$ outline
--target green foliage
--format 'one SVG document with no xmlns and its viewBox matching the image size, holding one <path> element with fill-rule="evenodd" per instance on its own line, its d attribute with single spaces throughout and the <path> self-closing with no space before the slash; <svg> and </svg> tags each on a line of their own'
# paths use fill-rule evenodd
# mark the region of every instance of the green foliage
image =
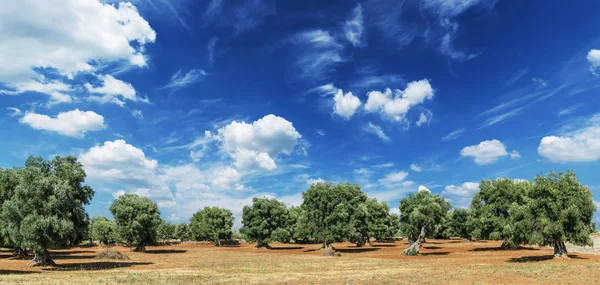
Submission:
<svg viewBox="0 0 600 285">
<path fill-rule="evenodd" d="M 427 191 L 421 191 L 415 194 L 410 194 L 405 198 L 400 201 L 400 228 L 402 233 L 408 237 L 410 243 L 415 242 L 423 229 L 425 233 L 425 236 L 433 236 L 437 234 L 437 231 L 440 224 L 444 223 L 448 212 L 451 206 L 449 202 L 438 195 L 432 194 Z"/>
<path fill-rule="evenodd" d="M 254 242 L 258 242 L 260 246 L 268 244 L 269 242 L 280 241 L 280 242 L 289 241 L 291 235 L 288 230 L 289 212 L 285 204 L 277 200 L 264 197 L 254 197 L 251 206 L 246 206 L 243 208 L 242 221 L 243 226 L 239 231 L 244 235 L 248 241 Z"/>
<path fill-rule="evenodd" d="M 49 161 L 36 157 L 29 157 L 25 163 L 25 167 L 2 171 L 0 195 L 4 201 L 2 205 L 1 216 L 3 223 L 3 236 L 7 237 L 13 246 L 23 248 L 30 248 L 47 257 L 47 249 L 57 247 L 74 246 L 86 237 L 88 229 L 89 218 L 83 207 L 89 204 L 94 194 L 92 188 L 83 184 L 86 177 L 83 167 L 76 158 L 71 156 L 62 158 L 58 156 Z"/>
<path fill-rule="evenodd" d="M 176 226 L 167 221 L 162 220 L 160 224 L 158 225 L 157 230 L 157 239 L 161 241 L 165 241 L 173 239 L 175 236 L 175 230 Z"/>
<path fill-rule="evenodd" d="M 17 169 L 0 169 L 0 212 L 1 210 L 1 205 L 12 197 L 19 182 L 19 179 L 17 175 Z M 0 219 L 0 246 L 12 247 L 15 243 L 11 241 L 9 233 L 9 229 L 5 219 Z"/>
<path fill-rule="evenodd" d="M 180 223 L 176 225 L 175 224 L 174 233 L 174 238 L 180 240 L 180 241 L 184 241 L 189 240 L 189 227 L 187 223 Z"/>
<path fill-rule="evenodd" d="M 447 222 L 447 227 L 446 231 L 444 235 L 446 237 L 459 237 L 466 238 L 470 236 L 470 232 L 467 224 L 470 214 L 468 209 L 458 208 L 448 213 Z"/>
<path fill-rule="evenodd" d="M 525 194 L 531 185 L 528 181 L 522 182 L 507 178 L 502 179 L 488 180 L 482 180 L 479 186 L 480 190 L 474 194 L 471 204 L 471 213 L 468 225 L 472 231 L 471 233 L 474 238 L 487 240 L 490 239 L 496 240 L 505 238 L 508 234 L 504 231 L 509 221 L 510 208 L 514 205 L 524 205 L 525 201 Z"/>
<path fill-rule="evenodd" d="M 93 240 L 102 242 L 105 245 L 118 240 L 117 228 L 115 222 L 109 220 L 105 217 L 100 216 L 92 218 L 91 224 L 89 230 L 89 237 Z"/>
<path fill-rule="evenodd" d="M 399 222 L 398 217 L 389 213 L 389 208 L 386 202 L 379 202 L 373 198 L 368 198 L 366 201 L 360 204 L 351 217 L 351 222 L 353 227 L 353 231 L 350 236 L 349 240 L 355 243 L 359 246 L 370 241 L 371 237 L 380 240 L 386 238 L 393 237 L 398 230 Z"/>
<path fill-rule="evenodd" d="M 517 246 L 522 243 L 529 244 L 545 245 L 549 243 L 557 242 L 561 243 L 568 242 L 581 246 L 594 246 L 589 234 L 595 233 L 595 224 L 592 220 L 596 209 L 590 189 L 579 183 L 574 172 L 570 171 L 566 173 L 551 172 L 544 176 L 540 175 L 536 176 L 534 182 L 525 194 L 526 204 L 513 204 L 510 209 L 511 213 L 509 222 L 506 227 L 507 243 L 513 246 Z"/>
<path fill-rule="evenodd" d="M 216 207 L 205 207 L 193 215 L 190 221 L 190 231 L 192 239 L 198 241 L 213 241 L 217 246 L 221 246 L 221 240 L 227 240 L 231 239 L 232 231 L 231 229 L 233 225 L 234 218 L 231 211 L 227 209 Z"/>
<path fill-rule="evenodd" d="M 114 217 L 119 236 L 125 240 L 130 245 L 135 245 L 137 250 L 145 250 L 145 245 L 153 244 L 156 240 L 156 232 L 157 228 L 160 223 L 160 213 L 157 204 L 148 198 L 142 198 L 135 194 L 126 194 L 116 199 L 111 206 L 110 210 Z"/>
<path fill-rule="evenodd" d="M 289 210 L 288 231 L 291 234 L 291 238 L 298 243 L 306 243 L 310 241 L 315 241 L 311 234 L 310 230 L 305 226 L 308 222 L 308 218 L 305 211 L 299 206 L 292 206 Z"/>
<path fill-rule="evenodd" d="M 367 199 L 366 194 L 361 190 L 359 185 L 347 183 L 341 184 L 333 184 L 328 182 L 313 184 L 308 190 L 303 193 L 303 202 L 301 206 L 303 213 L 298 220 L 301 230 L 311 232 L 310 236 L 316 240 L 322 242 L 325 246 L 332 242 L 344 241 L 352 237 L 356 232 L 355 223 L 352 222 L 352 218 L 361 203 L 364 203 Z"/>
</svg>

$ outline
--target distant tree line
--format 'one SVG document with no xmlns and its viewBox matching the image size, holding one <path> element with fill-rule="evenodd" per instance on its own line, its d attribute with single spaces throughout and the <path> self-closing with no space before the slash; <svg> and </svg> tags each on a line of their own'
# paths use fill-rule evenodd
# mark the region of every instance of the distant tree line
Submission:
<svg viewBox="0 0 600 285">
<path fill-rule="evenodd" d="M 407 237 L 409 246 L 401 253 L 415 256 L 427 238 L 443 238 L 456 237 L 487 240 L 503 240 L 502 248 L 514 248 L 524 244 L 554 247 L 555 258 L 568 258 L 565 242 L 583 246 L 592 246 L 590 235 L 596 230 L 592 219 L 596 209 L 590 189 L 579 183 L 574 172 L 539 174 L 531 181 L 506 179 L 483 180 L 473 198 L 470 209 L 452 209 L 450 202 L 438 195 L 425 191 L 410 194 L 399 202 L 399 215 L 391 214 L 388 204 L 369 197 L 357 184 L 324 182 L 313 184 L 302 195 L 303 200 L 300 206 L 288 207 L 280 201 L 266 197 L 254 197 L 251 204 L 243 208 L 240 233 L 232 231 L 234 217 L 230 210 L 217 207 L 205 207 L 193 215 L 189 223 L 172 224 L 161 219 L 157 204 L 150 199 L 127 193 L 114 200 L 110 208 L 113 218 L 97 217 L 90 219 L 84 208 L 92 199 L 94 191 L 84 183 L 86 176 L 82 166 L 75 157 L 57 157 L 51 160 L 34 157 L 28 158 L 24 166 L 0 170 L 0 245 L 14 249 L 14 255 L 25 256 L 30 249 L 34 254 L 29 266 L 53 264 L 48 250 L 76 246 L 82 241 L 93 240 L 104 244 L 123 243 L 139 251 L 160 241 L 181 240 L 209 241 L 220 247 L 224 241 L 238 238 L 257 243 L 257 247 L 270 248 L 271 242 L 320 243 L 325 248 L 330 248 L 332 243 L 348 241 L 362 247 L 376 240 L 386 240 L 399 236 Z"/>
</svg>

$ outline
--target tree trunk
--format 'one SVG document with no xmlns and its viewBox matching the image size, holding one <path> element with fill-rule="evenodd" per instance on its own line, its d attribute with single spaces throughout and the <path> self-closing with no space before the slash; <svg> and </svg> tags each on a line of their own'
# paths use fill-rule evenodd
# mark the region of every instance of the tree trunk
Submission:
<svg viewBox="0 0 600 285">
<path fill-rule="evenodd" d="M 138 245 L 137 245 L 135 249 L 132 251 L 137 252 L 145 252 L 146 250 L 145 246 L 144 244 L 140 244 Z"/>
<path fill-rule="evenodd" d="M 560 241 L 553 241 L 554 253 L 553 259 L 569 259 L 569 256 L 568 256 L 566 247 L 564 242 Z"/>
<path fill-rule="evenodd" d="M 324 241 L 323 242 L 322 248 L 325 249 L 328 247 L 327 243 L 328 242 Z"/>
<path fill-rule="evenodd" d="M 219 239 L 217 239 L 215 245 L 218 247 L 222 246 L 221 245 L 221 240 Z"/>
<path fill-rule="evenodd" d="M 268 243 L 264 242 L 258 242 L 257 246 L 255 247 L 257 248 L 261 248 L 272 249 L 272 248 Z"/>
<path fill-rule="evenodd" d="M 34 257 L 28 264 L 28 266 L 48 266 L 46 265 L 54 266 L 56 265 L 53 260 L 52 261 L 49 257 L 49 253 L 46 249 L 41 251 L 34 251 Z"/>
<path fill-rule="evenodd" d="M 16 259 L 22 259 L 28 256 L 27 251 L 26 249 L 20 247 L 16 247 L 13 253 L 13 257 Z"/>
<path fill-rule="evenodd" d="M 418 254 L 420 247 L 421 247 L 425 237 L 425 226 L 423 226 L 419 235 L 417 239 L 406 249 L 402 252 L 403 255 L 414 256 Z"/>
<path fill-rule="evenodd" d="M 356 247 L 362 247 L 366 243 L 364 238 L 359 238 L 357 242 L 356 243 Z"/>
</svg>

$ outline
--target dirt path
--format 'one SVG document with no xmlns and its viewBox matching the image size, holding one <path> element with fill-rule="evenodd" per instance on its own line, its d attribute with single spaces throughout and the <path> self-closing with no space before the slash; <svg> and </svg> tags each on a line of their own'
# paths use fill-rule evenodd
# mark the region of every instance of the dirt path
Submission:
<svg viewBox="0 0 600 285">
<path fill-rule="evenodd" d="M 588 254 L 596 254 L 596 255 L 600 254 L 600 236 L 592 237 L 592 238 L 594 245 L 594 247 L 584 247 L 576 246 L 571 244 L 567 244 L 567 250 L 569 253 L 574 252 L 576 252 Z"/>
</svg>

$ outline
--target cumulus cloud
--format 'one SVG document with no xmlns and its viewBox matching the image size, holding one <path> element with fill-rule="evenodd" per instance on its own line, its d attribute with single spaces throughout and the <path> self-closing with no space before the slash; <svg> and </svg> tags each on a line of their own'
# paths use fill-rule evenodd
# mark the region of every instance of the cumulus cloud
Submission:
<svg viewBox="0 0 600 285">
<path fill-rule="evenodd" d="M 466 157 L 473 157 L 475 162 L 480 165 L 484 165 L 494 163 L 501 157 L 509 155 L 504 144 L 498 140 L 494 139 L 494 140 L 483 141 L 479 144 L 465 147 L 460 152 L 461 156 Z"/>
<path fill-rule="evenodd" d="M 538 153 L 542 156 L 552 161 L 561 162 L 578 162 L 595 161 L 600 160 L 600 124 L 597 124 L 579 129 L 564 136 L 547 136 L 542 138 L 538 148 Z"/>
<path fill-rule="evenodd" d="M 591 49 L 588 54 L 587 57 L 587 59 L 590 65 L 590 69 L 592 72 L 592 73 L 596 74 L 598 70 L 599 67 L 600 69 L 600 50 L 596 49 Z"/>
<path fill-rule="evenodd" d="M 135 102 L 140 101 L 145 102 L 149 102 L 144 98 L 140 98 L 136 96 L 136 91 L 132 85 L 121 80 L 117 79 L 110 75 L 99 76 L 99 78 L 102 82 L 102 86 L 95 87 L 88 83 L 85 84 L 85 86 L 89 92 L 103 95 L 101 96 L 94 96 L 89 98 L 89 100 L 104 104 L 105 103 L 114 103 L 121 106 L 125 104 L 123 100 L 127 100 Z"/>
<path fill-rule="evenodd" d="M 431 193 L 430 189 L 423 185 L 420 185 L 418 188 L 418 192 L 425 191 Z"/>
<path fill-rule="evenodd" d="M 376 91 L 369 92 L 367 102 L 365 105 L 365 111 L 373 113 L 380 113 L 382 117 L 394 121 L 404 121 L 407 113 L 414 106 L 422 103 L 427 100 L 431 100 L 434 95 L 434 90 L 427 79 L 410 82 L 404 90 L 392 90 L 388 88 L 384 92 Z"/>
<path fill-rule="evenodd" d="M 187 73 L 183 73 L 180 68 L 171 78 L 168 84 L 167 84 L 162 88 L 174 90 L 178 90 L 192 85 L 197 83 L 201 81 L 207 74 L 204 70 L 198 69 L 190 69 Z"/>
<path fill-rule="evenodd" d="M 475 192 L 479 190 L 479 183 L 471 182 L 464 182 L 462 185 L 458 186 L 453 185 L 449 185 L 445 187 L 442 193 L 444 195 L 458 196 L 463 197 L 468 197 L 472 196 Z"/>
<path fill-rule="evenodd" d="M 415 164 L 411 164 L 410 167 L 411 170 L 417 172 L 421 172 L 422 170 L 422 169 L 419 165 Z"/>
<path fill-rule="evenodd" d="M 353 10 L 351 17 L 344 24 L 344 30 L 346 38 L 354 47 L 362 47 L 366 45 L 366 43 L 364 40 L 364 34 L 365 30 L 364 28 L 363 11 L 362 7 L 359 2 Z"/>
<path fill-rule="evenodd" d="M 99 0 L 76 1 L 67 0 L 49 1 L 24 0 L 16 2 L 6 1 L 0 12 L 0 26 L 12 27 L 8 29 L 0 29 L 0 61 L 2 65 L 0 72 L 0 81 L 17 94 L 29 91 L 45 93 L 51 96 L 51 103 L 60 103 L 73 102 L 68 94 L 73 88 L 61 80 L 46 80 L 40 72 L 55 72 L 59 75 L 70 79 L 80 72 L 96 73 L 105 66 L 112 63 L 132 65 L 142 67 L 148 63 L 143 53 L 145 43 L 155 42 L 156 34 L 145 19 L 140 16 L 136 8 L 130 3 L 121 3 L 117 5 L 106 4 Z"/>
<path fill-rule="evenodd" d="M 361 103 L 360 99 L 349 92 L 344 95 L 342 90 L 340 89 L 335 95 L 333 99 L 334 101 L 333 112 L 338 115 L 347 120 L 351 118 L 355 114 L 356 110 L 360 107 Z"/>
<path fill-rule="evenodd" d="M 274 158 L 280 154 L 290 155 L 294 148 L 299 142 L 302 136 L 297 132 L 292 123 L 281 117 L 270 114 L 250 124 L 243 122 L 234 121 L 218 130 L 214 137 L 220 144 L 221 150 L 228 154 L 234 161 L 234 165 L 241 170 L 248 170 L 257 167 L 268 170 L 274 170 L 277 166 Z"/>
<path fill-rule="evenodd" d="M 403 181 L 408 175 L 408 173 L 404 171 L 397 171 L 399 172 L 394 172 L 390 173 L 380 180 L 381 183 L 385 185 L 391 185 L 399 183 Z"/>
<path fill-rule="evenodd" d="M 517 159 L 521 157 L 521 155 L 515 150 L 513 150 L 510 154 L 510 158 L 513 159 Z"/>
<path fill-rule="evenodd" d="M 363 126 L 363 130 L 368 133 L 374 134 L 375 135 L 383 141 L 386 142 L 390 142 L 391 140 L 385 133 L 381 127 L 370 122 L 369 123 Z"/>
<path fill-rule="evenodd" d="M 37 130 L 43 130 L 56 132 L 62 135 L 81 138 L 89 131 L 98 131 L 106 128 L 104 121 L 104 117 L 92 111 L 81 111 L 77 109 L 71 111 L 59 113 L 55 118 L 45 115 L 32 112 L 27 112 L 20 121 L 21 123 L 26 124 Z"/>
<path fill-rule="evenodd" d="M 311 178 L 312 179 L 308 179 L 307 182 L 308 185 L 311 185 L 319 183 L 325 183 L 326 181 L 326 180 L 319 178 L 315 179 Z"/>
<path fill-rule="evenodd" d="M 429 118 L 425 113 L 421 113 L 419 119 L 416 123 L 417 126 L 420 127 L 426 123 L 429 122 Z"/>
</svg>

